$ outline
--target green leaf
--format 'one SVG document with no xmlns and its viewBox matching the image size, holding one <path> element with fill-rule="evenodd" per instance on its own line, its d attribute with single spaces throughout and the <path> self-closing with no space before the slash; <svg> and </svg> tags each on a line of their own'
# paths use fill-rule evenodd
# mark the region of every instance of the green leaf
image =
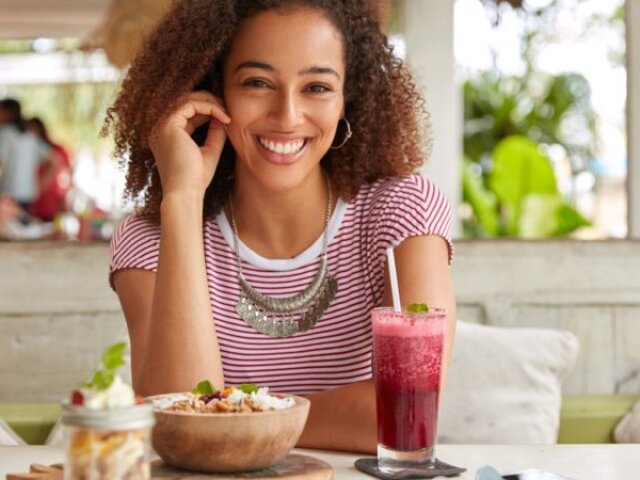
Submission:
<svg viewBox="0 0 640 480">
<path fill-rule="evenodd" d="M 103 368 L 94 372 L 90 380 L 81 384 L 82 387 L 98 390 L 106 390 L 111 386 L 115 378 L 115 371 L 125 364 L 124 356 L 127 346 L 126 342 L 119 342 L 108 347 L 103 353 L 101 357 Z"/>
<path fill-rule="evenodd" d="M 120 342 L 112 345 L 106 349 L 102 356 L 102 362 L 105 369 L 110 370 L 115 370 L 125 364 L 124 354 L 126 350 L 127 346 L 126 342 Z"/>
<path fill-rule="evenodd" d="M 193 389 L 192 393 L 200 395 L 204 395 L 213 394 L 216 390 L 212 384 L 209 380 L 204 380 L 200 382 L 199 382 L 195 388 Z"/>
<path fill-rule="evenodd" d="M 414 303 L 407 306 L 406 311 L 410 313 L 419 313 L 428 312 L 429 308 L 427 304 L 423 303 Z"/>
<path fill-rule="evenodd" d="M 499 232 L 498 202 L 494 194 L 483 186 L 482 176 L 474 172 L 474 164 L 466 157 L 463 166 L 463 195 L 464 201 L 470 205 L 477 220 L 483 230 L 485 235 L 492 237 L 498 236 Z"/>
<path fill-rule="evenodd" d="M 553 195 L 558 194 L 557 186 L 553 168 L 549 159 L 541 152 L 536 143 L 523 136 L 512 135 L 499 142 L 493 153 L 494 164 L 489 183 L 491 189 L 502 204 L 507 236 L 519 236 L 519 227 L 524 198 L 531 194 L 546 194 Z"/>
<path fill-rule="evenodd" d="M 560 194 L 553 195 L 528 195 L 523 201 L 522 213 L 519 227 L 520 233 L 523 238 L 544 238 L 565 236 L 578 228 L 590 225 L 589 221 L 584 218 L 575 208 L 564 201 Z"/>
<path fill-rule="evenodd" d="M 256 384 L 250 383 L 244 383 L 237 386 L 235 387 L 241 391 L 246 394 L 256 393 L 257 392 L 259 388 Z"/>
<path fill-rule="evenodd" d="M 565 203 L 557 210 L 558 227 L 555 233 L 554 231 L 554 236 L 564 236 L 583 226 L 590 226 L 591 222 L 572 206 L 566 203 Z"/>
<path fill-rule="evenodd" d="M 84 387 L 99 390 L 105 390 L 109 388 L 113 382 L 115 377 L 114 372 L 107 370 L 99 370 L 94 372 L 90 380 L 81 385 Z"/>
</svg>

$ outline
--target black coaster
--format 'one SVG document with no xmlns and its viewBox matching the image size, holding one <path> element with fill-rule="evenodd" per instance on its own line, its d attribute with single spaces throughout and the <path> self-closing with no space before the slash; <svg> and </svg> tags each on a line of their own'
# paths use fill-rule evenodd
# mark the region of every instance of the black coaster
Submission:
<svg viewBox="0 0 640 480">
<path fill-rule="evenodd" d="M 424 479 L 433 478 L 439 476 L 452 477 L 457 476 L 466 471 L 466 468 L 457 467 L 443 462 L 437 459 L 434 466 L 422 468 L 412 468 L 404 471 L 393 473 L 386 473 L 379 470 L 377 458 L 363 458 L 356 460 L 355 467 L 363 472 L 378 478 L 386 480 L 407 479 Z"/>
</svg>

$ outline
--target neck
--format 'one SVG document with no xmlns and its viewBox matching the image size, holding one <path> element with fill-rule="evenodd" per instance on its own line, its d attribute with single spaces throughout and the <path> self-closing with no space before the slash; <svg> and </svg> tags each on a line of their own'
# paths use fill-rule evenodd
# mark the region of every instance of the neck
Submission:
<svg viewBox="0 0 640 480">
<path fill-rule="evenodd" d="M 318 168 L 296 187 L 285 191 L 273 191 L 245 182 L 241 178 L 237 180 L 231 199 L 233 203 L 233 212 L 239 238 L 250 248 L 263 257 L 281 259 L 295 257 L 315 242 L 324 233 L 328 196 L 327 180 L 324 173 Z M 336 203 L 333 199 L 331 210 Z"/>
</svg>

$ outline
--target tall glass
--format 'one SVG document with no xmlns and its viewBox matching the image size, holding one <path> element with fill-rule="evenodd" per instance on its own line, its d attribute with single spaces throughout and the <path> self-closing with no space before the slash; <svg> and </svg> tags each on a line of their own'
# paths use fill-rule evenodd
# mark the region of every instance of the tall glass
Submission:
<svg viewBox="0 0 640 480">
<path fill-rule="evenodd" d="M 391 473 L 398 470 L 428 467 L 434 465 L 438 405 L 446 314 L 443 309 L 431 309 L 427 312 L 395 312 L 390 308 L 377 308 L 372 311 L 373 341 L 373 367 L 377 406 L 378 447 L 377 452 L 379 469 Z"/>
</svg>

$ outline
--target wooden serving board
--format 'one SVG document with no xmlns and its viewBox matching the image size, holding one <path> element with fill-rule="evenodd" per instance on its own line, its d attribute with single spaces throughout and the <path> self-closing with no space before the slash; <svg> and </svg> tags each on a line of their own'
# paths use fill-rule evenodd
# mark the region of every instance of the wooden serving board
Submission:
<svg viewBox="0 0 640 480">
<path fill-rule="evenodd" d="M 251 479 L 256 480 L 275 479 L 326 480 L 333 480 L 333 468 L 327 463 L 311 456 L 296 454 L 289 454 L 283 461 L 270 468 L 257 471 L 219 474 L 192 472 L 169 466 L 161 460 L 151 462 L 151 480 L 218 480 Z M 30 468 L 30 473 L 7 474 L 6 480 L 62 480 L 63 476 L 62 465 L 46 466 L 33 463 Z"/>
<path fill-rule="evenodd" d="M 29 473 L 10 473 L 6 475 L 6 480 L 63 480 L 63 467 L 61 464 L 57 464 L 49 466 L 38 464 L 31 464 Z"/>
<path fill-rule="evenodd" d="M 152 462 L 151 467 L 151 475 L 153 480 L 159 479 L 168 480 L 222 480 L 245 479 L 261 480 L 270 479 L 331 480 L 333 476 L 333 470 L 330 464 L 311 456 L 296 454 L 289 454 L 285 459 L 271 468 L 249 472 L 216 474 L 191 472 L 172 467 L 159 460 Z"/>
</svg>

